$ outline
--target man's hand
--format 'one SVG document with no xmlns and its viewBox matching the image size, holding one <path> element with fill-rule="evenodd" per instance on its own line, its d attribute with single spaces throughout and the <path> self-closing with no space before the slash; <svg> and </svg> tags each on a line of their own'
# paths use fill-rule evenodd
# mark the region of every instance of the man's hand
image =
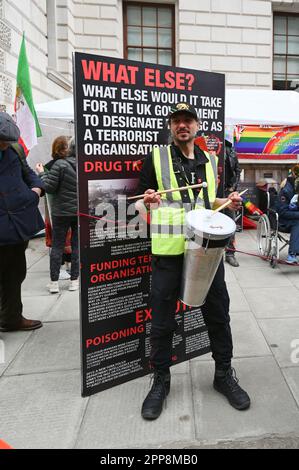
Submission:
<svg viewBox="0 0 299 470">
<path fill-rule="evenodd" d="M 31 190 L 35 192 L 40 198 L 41 194 L 41 189 L 39 188 L 31 188 Z"/>
<path fill-rule="evenodd" d="M 231 210 L 238 210 L 241 208 L 242 204 L 242 198 L 236 190 L 235 192 L 233 192 L 228 196 L 227 200 L 231 200 L 232 201 L 230 205 L 227 207 Z"/>
<path fill-rule="evenodd" d="M 37 163 L 36 166 L 36 170 L 39 174 L 40 173 L 44 172 L 44 168 L 42 164 L 43 163 Z"/>
<path fill-rule="evenodd" d="M 153 204 L 155 204 L 156 207 L 158 207 L 161 201 L 161 199 L 160 195 L 157 195 L 155 190 L 151 189 L 148 189 L 145 193 L 144 200 L 143 198 L 144 205 L 148 208 L 153 208 Z"/>
</svg>

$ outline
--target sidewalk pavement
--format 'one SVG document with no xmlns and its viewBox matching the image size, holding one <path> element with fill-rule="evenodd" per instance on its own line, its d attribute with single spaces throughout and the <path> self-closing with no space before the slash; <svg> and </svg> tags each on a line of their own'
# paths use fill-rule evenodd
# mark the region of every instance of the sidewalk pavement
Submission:
<svg viewBox="0 0 299 470">
<path fill-rule="evenodd" d="M 241 412 L 232 408 L 224 397 L 212 388 L 214 365 L 209 354 L 172 367 L 172 386 L 165 410 L 157 421 L 145 422 L 140 415 L 141 404 L 149 388 L 149 377 L 144 377 L 110 389 L 87 398 L 80 397 L 79 294 L 67 291 L 68 281 L 62 281 L 62 293 L 49 295 L 45 286 L 49 280 L 48 253 L 42 238 L 31 241 L 27 251 L 28 274 L 23 286 L 24 317 L 43 320 L 44 328 L 30 332 L 1 333 L 5 348 L 5 363 L 0 364 L 0 437 L 15 448 L 95 448 L 99 449 L 166 448 L 180 449 L 189 448 L 299 448 L 299 267 L 281 265 L 273 270 L 268 262 L 243 254 L 236 254 L 241 267 L 233 268 L 226 264 L 226 278 L 231 298 L 231 320 L 234 343 L 234 365 L 241 384 L 251 396 L 252 405 L 249 410 Z M 256 253 L 255 231 L 246 231 L 237 235 L 237 249 Z"/>
</svg>

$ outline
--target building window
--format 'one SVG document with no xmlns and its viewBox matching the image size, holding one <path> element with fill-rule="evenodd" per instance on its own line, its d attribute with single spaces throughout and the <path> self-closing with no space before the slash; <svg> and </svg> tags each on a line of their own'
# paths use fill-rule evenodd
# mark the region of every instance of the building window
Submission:
<svg viewBox="0 0 299 470">
<path fill-rule="evenodd" d="M 72 91 L 72 83 L 68 78 L 66 73 L 63 74 L 59 69 L 59 39 L 57 27 L 61 15 L 62 8 L 58 8 L 57 4 L 57 0 L 47 0 L 46 4 L 47 18 L 47 31 L 48 53 L 48 60 L 47 77 L 63 88 L 70 92 Z"/>
<path fill-rule="evenodd" d="M 134 2 L 124 2 L 124 56 L 128 59 L 147 62 L 164 65 L 175 65 L 174 30 L 174 7 L 157 4 L 141 4 Z"/>
<path fill-rule="evenodd" d="M 295 14 L 279 13 L 274 15 L 274 46 L 273 57 L 274 61 L 273 68 L 273 89 L 285 89 L 290 90 L 299 88 L 299 15 Z"/>
</svg>

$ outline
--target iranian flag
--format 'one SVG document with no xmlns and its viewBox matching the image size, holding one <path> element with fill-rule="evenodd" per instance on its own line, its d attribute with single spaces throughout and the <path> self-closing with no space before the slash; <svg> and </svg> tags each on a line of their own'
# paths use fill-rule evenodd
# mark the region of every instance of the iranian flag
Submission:
<svg viewBox="0 0 299 470">
<path fill-rule="evenodd" d="M 28 63 L 25 44 L 25 36 L 23 35 L 18 62 L 16 94 L 14 108 L 16 118 L 16 122 L 20 130 L 20 134 L 21 134 L 19 142 L 24 148 L 26 155 L 28 154 L 29 150 L 37 144 L 37 137 L 42 135 L 41 131 L 34 106 L 32 95 L 32 90 Z"/>
</svg>

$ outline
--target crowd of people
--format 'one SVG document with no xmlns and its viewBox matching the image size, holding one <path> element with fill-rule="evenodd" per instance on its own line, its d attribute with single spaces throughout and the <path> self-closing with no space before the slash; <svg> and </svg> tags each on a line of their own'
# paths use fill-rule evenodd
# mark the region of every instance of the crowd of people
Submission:
<svg viewBox="0 0 299 470">
<path fill-rule="evenodd" d="M 59 293 L 59 280 L 61 265 L 64 265 L 64 252 L 67 234 L 70 230 L 71 258 L 70 280 L 69 291 L 76 291 L 79 287 L 79 259 L 78 236 L 77 203 L 77 186 L 76 167 L 75 142 L 73 138 L 68 141 L 64 136 L 60 136 L 53 142 L 52 153 L 53 160 L 44 166 L 41 162 L 36 165 L 36 170 L 43 182 L 46 193 L 52 196 L 49 206 L 51 217 L 52 235 L 52 239 L 50 255 L 50 282 L 48 286 L 50 293 Z"/>
<path fill-rule="evenodd" d="M 59 135 L 52 144 L 52 159 L 46 164 L 38 163 L 34 172 L 29 166 L 18 140 L 20 135 L 18 127 L 8 114 L 0 112 L 0 331 L 34 330 L 42 326 L 41 321 L 24 318 L 21 294 L 21 285 L 26 276 L 26 262 L 25 251 L 31 238 L 45 227 L 38 207 L 40 197 L 46 195 L 46 242 L 50 249 L 50 281 L 48 288 L 50 294 L 60 293 L 59 279 L 69 279 L 69 291 L 76 291 L 79 285 L 78 224 L 76 159 L 74 139 Z M 217 158 L 193 144 L 200 125 L 195 109 L 185 103 L 178 103 L 169 111 L 168 124 L 172 139 L 171 144 L 166 147 L 156 147 L 145 160 L 140 175 L 139 193 L 144 194 L 143 209 L 148 210 L 155 206 L 151 213 L 152 235 L 152 276 L 151 293 L 152 323 L 150 335 L 150 361 L 154 374 L 153 386 L 143 402 L 141 413 L 144 419 L 151 420 L 160 417 L 166 397 L 170 390 L 170 374 L 172 342 L 176 328 L 175 311 L 182 270 L 184 251 L 184 234 L 180 237 L 163 237 L 162 221 L 168 210 L 168 197 L 160 197 L 156 192 L 169 189 L 173 185 L 179 187 L 189 185 L 191 181 L 207 182 L 207 188 L 179 191 L 184 211 L 184 203 L 194 204 L 203 209 L 215 209 L 225 202 L 230 202 L 230 211 L 226 213 L 233 218 L 234 211 L 240 209 L 242 200 L 237 191 L 240 177 L 240 167 L 231 143 L 226 140 L 225 155 L 226 180 L 225 185 L 225 198 L 217 198 Z M 208 331 L 213 358 L 215 362 L 214 388 L 225 396 L 234 408 L 242 410 L 250 407 L 250 397 L 240 386 L 231 364 L 233 347 L 229 311 L 229 296 L 224 278 L 224 266 L 221 260 L 204 304 L 201 308 Z M 287 262 L 297 265 L 299 250 L 299 165 L 295 165 L 282 186 L 276 202 L 280 221 L 291 233 Z M 240 266 L 235 257 L 235 241 L 232 237 L 227 248 L 225 259 L 233 267 Z M 174 210 L 180 216 L 182 208 L 173 209 L 172 216 L 175 221 Z M 166 166 L 163 159 L 168 161 Z"/>
<path fill-rule="evenodd" d="M 21 286 L 26 277 L 27 269 L 25 252 L 31 238 L 43 230 L 46 222 L 46 242 L 50 249 L 50 281 L 48 288 L 50 293 L 59 293 L 59 279 L 70 279 L 69 290 L 74 291 L 79 288 L 78 226 L 77 217 L 77 187 L 75 145 L 74 138 L 70 139 L 65 136 L 58 137 L 54 140 L 52 148 L 52 159 L 44 167 L 40 162 L 36 166 L 36 172 L 29 166 L 22 145 L 19 144 L 20 132 L 12 117 L 6 113 L 0 111 L 0 331 L 23 331 L 36 329 L 42 327 L 42 321 L 27 319 L 23 316 L 23 307 L 21 293 Z M 39 210 L 39 198 L 46 195 L 48 201 L 47 208 L 48 220 L 44 221 Z M 70 262 L 70 274 L 65 270 L 61 270 L 61 265 Z"/>
</svg>

